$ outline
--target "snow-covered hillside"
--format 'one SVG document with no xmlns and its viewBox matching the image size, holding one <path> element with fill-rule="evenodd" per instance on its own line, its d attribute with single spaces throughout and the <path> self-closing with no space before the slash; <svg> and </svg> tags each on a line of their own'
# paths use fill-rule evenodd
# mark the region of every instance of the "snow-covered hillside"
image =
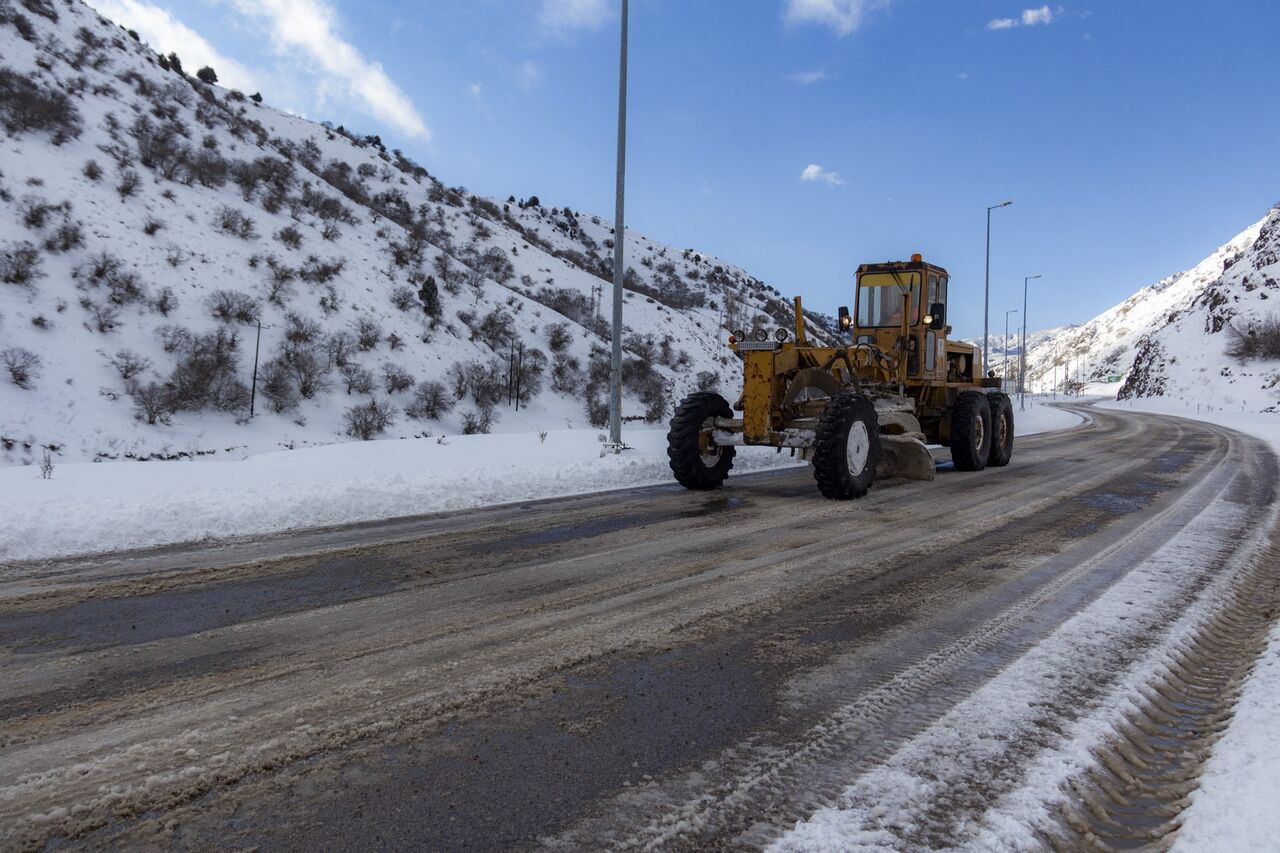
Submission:
<svg viewBox="0 0 1280 853">
<path fill-rule="evenodd" d="M 490 200 L 447 185 L 378 139 L 302 120 L 264 106 L 258 96 L 204 83 L 77 0 L 0 0 L 0 353 L 0 464 L 30 464 L 52 446 L 56 460 L 232 455 L 347 440 L 355 433 L 388 437 L 599 425 L 605 415 L 613 229 L 606 220 L 529 199 Z M 624 417 L 663 422 L 676 400 L 697 387 L 733 387 L 738 367 L 724 346 L 725 328 L 789 324 L 789 302 L 733 264 L 694 251 L 676 249 L 628 232 Z M 831 319 L 813 314 L 810 327 L 820 339 Z M 249 417 L 256 348 L 260 347 L 253 418 Z"/>
<path fill-rule="evenodd" d="M 1087 323 L 1036 335 L 1028 345 L 1028 388 L 1039 391 L 1083 387 L 1089 393 L 1116 393 L 1120 398 L 1170 396 L 1256 411 L 1280 411 L 1280 264 L 1280 209 L 1279 205 L 1193 268 L 1150 285 Z"/>
</svg>

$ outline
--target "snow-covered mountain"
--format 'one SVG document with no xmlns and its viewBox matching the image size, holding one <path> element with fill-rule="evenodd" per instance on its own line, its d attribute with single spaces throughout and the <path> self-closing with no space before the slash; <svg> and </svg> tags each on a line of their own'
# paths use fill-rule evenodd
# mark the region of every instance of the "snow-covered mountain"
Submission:
<svg viewBox="0 0 1280 853">
<path fill-rule="evenodd" d="M 1028 389 L 1039 391 L 1077 387 L 1080 382 L 1089 393 L 1115 393 L 1120 397 L 1169 396 L 1255 411 L 1280 411 L 1280 262 L 1280 204 L 1194 267 L 1144 288 L 1087 323 L 1036 334 L 1028 343 Z"/>
<path fill-rule="evenodd" d="M 274 111 L 256 94 L 227 90 L 183 72 L 179 57 L 162 57 L 78 0 L 0 0 L 0 348 L 0 445 L 2 463 L 30 463 L 51 445 L 60 459 L 236 454 L 350 439 L 352 433 L 406 436 L 599 424 L 605 413 L 613 228 L 601 218 L 547 205 L 536 198 L 491 200 L 445 184 L 382 141 Z M 730 263 L 626 233 L 625 417 L 658 422 L 668 418 L 673 402 L 697 387 L 733 388 L 739 377 L 724 343 L 726 328 L 789 324 L 790 306 L 776 291 Z M 811 329 L 821 339 L 833 325 L 829 317 L 811 315 Z M 256 348 L 258 355 L 253 419 L 249 417 Z"/>
</svg>

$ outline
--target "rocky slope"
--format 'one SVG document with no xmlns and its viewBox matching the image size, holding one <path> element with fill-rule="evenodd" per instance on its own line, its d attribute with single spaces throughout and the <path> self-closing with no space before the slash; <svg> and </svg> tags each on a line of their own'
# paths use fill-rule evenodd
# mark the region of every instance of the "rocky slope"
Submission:
<svg viewBox="0 0 1280 853">
<path fill-rule="evenodd" d="M 1038 336 L 1028 347 L 1028 380 L 1030 389 L 1044 391 L 1082 386 L 1091 393 L 1116 393 L 1120 398 L 1162 396 L 1251 411 L 1280 411 L 1280 209 L 1279 205 L 1191 269 L 1144 288 L 1087 323 Z"/>
<path fill-rule="evenodd" d="M 614 233 L 608 221 L 531 198 L 488 199 L 445 184 L 379 138 L 317 124 L 269 108 L 259 97 L 204 82 L 77 0 L 0 0 L 0 375 L 0 464 L 32 463 L 49 447 L 59 460 L 242 454 L 374 435 L 411 437 L 486 430 L 522 430 L 602 423 L 607 387 L 608 303 Z M 738 373 L 723 344 L 726 328 L 788 324 L 789 304 L 774 290 L 730 263 L 626 233 L 625 417 L 662 423 L 679 397 L 699 387 L 733 387 Z M 810 327 L 821 338 L 831 319 L 813 314 Z"/>
</svg>

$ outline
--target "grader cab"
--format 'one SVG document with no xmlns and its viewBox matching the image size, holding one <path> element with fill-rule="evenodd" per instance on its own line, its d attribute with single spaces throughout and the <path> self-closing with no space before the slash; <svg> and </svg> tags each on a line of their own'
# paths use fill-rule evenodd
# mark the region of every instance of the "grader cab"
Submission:
<svg viewBox="0 0 1280 853">
<path fill-rule="evenodd" d="M 935 463 L 928 445 L 949 446 L 955 469 L 969 472 L 1010 463 L 1014 436 L 1012 407 L 997 378 L 983 378 L 980 354 L 969 344 L 948 340 L 947 309 L 948 271 L 914 255 L 910 261 L 862 265 L 857 269 L 854 312 L 839 308 L 841 342 L 835 346 L 816 345 L 807 338 L 800 297 L 795 298 L 795 328 L 734 330 L 728 344 L 743 363 L 743 390 L 734 405 L 715 392 L 699 392 L 686 397 L 676 409 L 668 436 L 669 463 L 677 481 L 691 489 L 714 489 L 722 484 L 732 466 L 736 446 L 750 445 L 786 448 L 812 461 L 819 492 L 830 499 L 863 497 L 876 478 L 934 479 Z"/>
</svg>

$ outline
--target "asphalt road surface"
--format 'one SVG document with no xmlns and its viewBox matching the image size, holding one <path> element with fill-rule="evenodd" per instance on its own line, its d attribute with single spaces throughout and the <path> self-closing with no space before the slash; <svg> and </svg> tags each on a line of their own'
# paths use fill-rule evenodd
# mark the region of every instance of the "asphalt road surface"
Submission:
<svg viewBox="0 0 1280 853">
<path fill-rule="evenodd" d="M 0 847 L 466 849 L 629 846 L 742 848 L 765 845 L 821 806 L 1086 606 L 1198 516 L 1230 507 L 1212 548 L 1223 559 L 1271 525 L 1277 461 L 1261 442 L 1218 427 L 1169 417 L 1085 409 L 1089 421 L 1076 429 L 1019 439 L 1010 467 L 963 474 L 943 465 L 935 482 L 881 482 L 860 502 L 830 502 L 818 496 L 808 467 L 735 477 L 714 493 L 663 486 L 284 536 L 258 541 L 0 569 Z M 1017 773 L 975 780 L 931 813 L 913 844 L 942 845 Z M 1116 648 L 1088 679 L 1099 690 L 1144 644 Z M 1067 718 L 1090 694 L 1063 685 L 1063 702 L 1044 711 Z M 1186 596 L 1193 598 L 1210 568 L 1188 566 Z"/>
</svg>

